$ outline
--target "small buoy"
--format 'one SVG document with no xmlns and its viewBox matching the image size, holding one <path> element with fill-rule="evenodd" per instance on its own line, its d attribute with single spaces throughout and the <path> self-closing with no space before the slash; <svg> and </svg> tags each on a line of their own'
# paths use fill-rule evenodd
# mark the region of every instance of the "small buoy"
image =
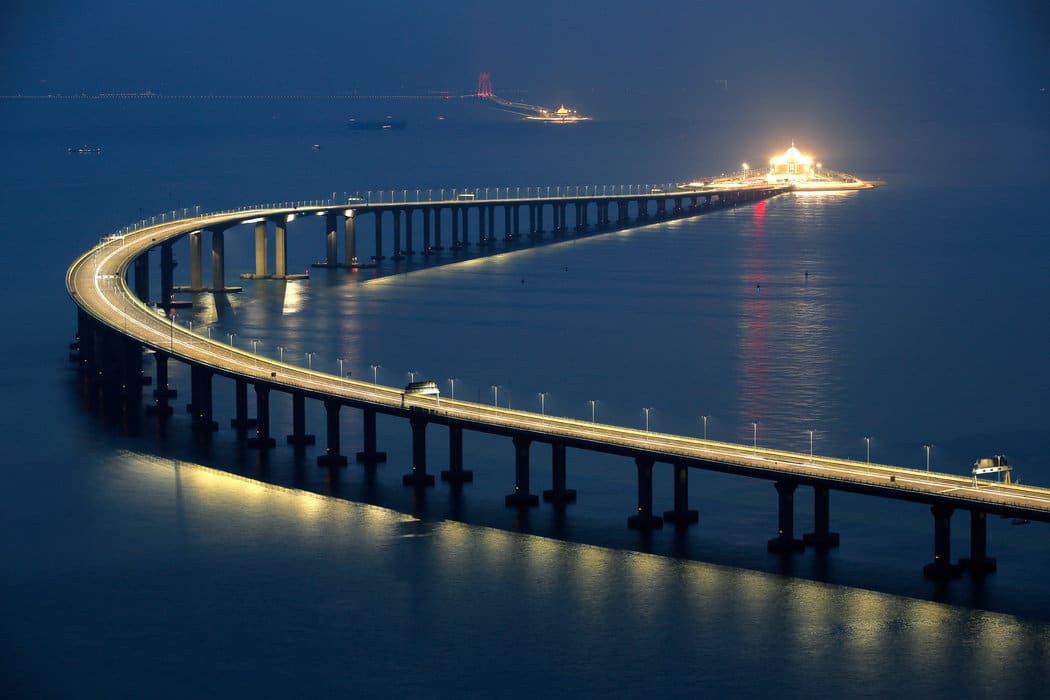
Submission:
<svg viewBox="0 0 1050 700">
<path fill-rule="evenodd" d="M 809 276 L 809 275 L 808 271 L 805 271 L 805 277 L 807 281 Z"/>
<path fill-rule="evenodd" d="M 761 288 L 761 286 L 759 282 L 757 285 L 756 283 L 756 294 L 760 294 Z"/>
</svg>

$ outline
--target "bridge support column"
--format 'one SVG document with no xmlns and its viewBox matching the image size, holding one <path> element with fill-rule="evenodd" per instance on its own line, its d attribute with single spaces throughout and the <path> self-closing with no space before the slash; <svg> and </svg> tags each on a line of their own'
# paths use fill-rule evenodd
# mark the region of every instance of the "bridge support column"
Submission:
<svg viewBox="0 0 1050 700">
<path fill-rule="evenodd" d="M 356 212 L 352 209 L 348 209 L 345 214 L 344 225 L 344 259 L 343 266 L 351 268 L 357 266 L 356 233 Z"/>
<path fill-rule="evenodd" d="M 520 209 L 519 205 L 514 205 L 511 207 L 512 213 L 512 223 L 513 237 L 516 241 L 521 238 L 520 227 Z"/>
<path fill-rule="evenodd" d="M 190 291 L 203 291 L 202 258 L 202 244 L 201 239 L 202 233 L 198 231 L 189 234 L 190 260 L 191 271 L 190 272 Z"/>
<path fill-rule="evenodd" d="M 282 279 L 287 277 L 287 230 L 288 222 L 284 220 L 278 220 L 275 225 L 275 268 L 274 277 Z"/>
<path fill-rule="evenodd" d="M 409 420 L 412 432 L 412 458 L 411 473 L 403 475 L 402 482 L 404 486 L 424 487 L 433 485 L 435 481 L 433 475 L 427 473 L 426 456 L 426 442 L 425 437 L 428 421 L 420 416 L 411 416 Z"/>
<path fill-rule="evenodd" d="M 930 508 L 934 519 L 934 561 L 924 566 L 923 574 L 927 578 L 936 578 L 940 579 L 958 576 L 960 572 L 959 566 L 951 564 L 950 537 L 950 523 L 954 508 L 948 506 L 940 505 L 935 505 Z"/>
<path fill-rule="evenodd" d="M 688 509 L 688 481 L 689 471 L 687 465 L 677 462 L 673 465 L 674 479 L 674 510 L 664 511 L 664 520 L 678 527 L 685 527 L 690 524 L 698 522 L 698 511 Z"/>
<path fill-rule="evenodd" d="M 568 503 L 576 501 L 577 493 L 575 489 L 566 489 L 566 446 L 562 443 L 552 443 L 552 488 L 543 492 L 543 497 L 545 501 L 557 503 Z"/>
<path fill-rule="evenodd" d="M 441 471 L 441 480 L 452 482 L 468 482 L 473 480 L 473 471 L 463 469 L 463 440 L 462 427 L 454 425 L 449 425 L 449 469 Z"/>
<path fill-rule="evenodd" d="M 393 254 L 391 257 L 392 260 L 403 260 L 405 257 L 402 252 L 401 239 L 401 212 L 396 209 L 392 211 L 393 217 Z"/>
<path fill-rule="evenodd" d="M 442 216 L 442 208 L 439 206 L 434 209 L 434 244 L 433 248 L 435 251 L 439 251 L 443 249 L 441 232 Z"/>
<path fill-rule="evenodd" d="M 461 246 L 465 247 L 469 246 L 469 207 L 463 209 L 462 213 L 461 230 Z"/>
<path fill-rule="evenodd" d="M 414 210 L 410 208 L 405 211 L 406 234 L 405 237 L 405 249 L 404 251 L 407 255 L 411 255 L 415 253 L 413 246 L 413 226 Z"/>
<path fill-rule="evenodd" d="M 536 223 L 536 205 L 532 204 L 528 204 L 529 218 L 529 231 L 528 236 L 531 240 L 537 238 Z"/>
<path fill-rule="evenodd" d="M 460 210 L 456 207 L 451 207 L 451 241 L 450 245 L 451 249 L 456 250 L 460 248 L 461 246 L 459 242 L 459 226 Z"/>
<path fill-rule="evenodd" d="M 256 426 L 256 420 L 248 417 L 247 382 L 238 378 L 235 382 L 235 417 L 230 420 L 230 426 L 240 431 Z"/>
<path fill-rule="evenodd" d="M 977 510 L 970 510 L 971 519 L 970 544 L 970 557 L 959 559 L 959 568 L 977 574 L 984 574 L 994 572 L 997 567 L 996 559 L 987 556 L 986 512 Z"/>
<path fill-rule="evenodd" d="M 425 208 L 421 210 L 423 215 L 423 246 L 422 253 L 424 256 L 428 256 L 432 254 L 431 235 L 431 220 L 432 208 Z"/>
<path fill-rule="evenodd" d="M 628 517 L 628 527 L 632 529 L 644 530 L 661 528 L 663 524 L 662 518 L 653 515 L 652 502 L 652 474 L 654 459 L 648 456 L 640 456 L 635 458 L 638 482 L 638 504 L 636 513 Z"/>
<path fill-rule="evenodd" d="M 212 371 L 204 367 L 194 364 L 191 368 L 191 402 L 187 407 L 192 415 L 191 427 L 196 432 L 210 432 L 218 429 L 218 423 L 213 420 L 212 385 Z"/>
<path fill-rule="evenodd" d="M 248 446 L 264 449 L 275 447 L 276 441 L 270 436 L 270 418 L 269 401 L 270 387 L 262 384 L 255 384 L 255 389 L 257 404 L 256 436 L 248 440 Z"/>
<path fill-rule="evenodd" d="M 363 410 L 363 450 L 356 454 L 356 461 L 371 466 L 388 461 L 386 452 L 381 452 L 377 450 L 377 415 L 375 410 L 367 408 Z"/>
<path fill-rule="evenodd" d="M 375 218 L 375 255 L 374 260 L 379 261 L 385 259 L 383 255 L 382 234 L 382 209 L 377 209 L 374 214 Z"/>
<path fill-rule="evenodd" d="M 506 203 L 503 208 L 504 210 L 504 238 L 508 240 L 512 239 L 513 237 L 511 222 L 513 207 Z"/>
<path fill-rule="evenodd" d="M 814 486 L 814 531 L 803 535 L 804 544 L 818 548 L 825 548 L 838 546 L 840 540 L 839 533 L 830 531 L 830 489 L 826 486 Z"/>
<path fill-rule="evenodd" d="M 226 290 L 224 271 L 224 231 L 217 229 L 211 231 L 212 247 L 212 292 L 225 292 Z"/>
<path fill-rule="evenodd" d="M 147 251 L 136 258 L 134 262 L 134 287 L 135 293 L 139 300 L 148 305 L 149 303 L 150 280 L 149 269 L 149 252 Z"/>
<path fill-rule="evenodd" d="M 155 386 L 153 394 L 155 399 L 153 404 L 146 406 L 146 415 L 151 415 L 165 417 L 173 414 L 173 410 L 169 403 L 169 399 L 175 397 L 177 392 L 169 388 L 168 355 L 157 350 L 154 354 L 155 370 Z"/>
<path fill-rule="evenodd" d="M 297 447 L 315 444 L 316 439 L 314 435 L 306 433 L 305 424 L 305 396 L 300 393 L 292 393 L 292 434 L 286 435 L 286 442 Z"/>
<path fill-rule="evenodd" d="M 488 237 L 490 241 L 494 241 L 496 237 L 495 234 L 495 205 L 491 205 L 487 207 L 488 224 L 487 227 Z"/>
<path fill-rule="evenodd" d="M 770 552 L 785 552 L 800 551 L 804 549 L 804 541 L 794 538 L 794 493 L 797 487 L 796 482 L 786 481 L 778 481 L 774 483 L 778 496 L 778 532 L 777 536 L 769 540 L 767 547 Z"/>
<path fill-rule="evenodd" d="M 536 217 L 536 234 L 541 238 L 544 232 L 543 213 L 543 204 L 539 203 L 537 206 Z"/>
<path fill-rule="evenodd" d="M 340 451 L 340 434 L 339 413 L 341 405 L 338 401 L 328 400 L 324 402 L 326 414 L 326 453 L 317 457 L 318 466 L 334 467 L 347 465 L 347 458 Z"/>
<path fill-rule="evenodd" d="M 506 506 L 527 507 L 538 506 L 539 498 L 530 492 L 530 475 L 529 452 L 531 444 L 531 439 L 519 435 L 512 438 L 515 451 L 515 492 L 505 497 Z"/>
<path fill-rule="evenodd" d="M 325 216 L 326 246 L 326 253 L 325 266 L 330 267 L 336 267 L 338 264 L 338 240 L 337 217 L 335 212 L 327 212 Z"/>
<path fill-rule="evenodd" d="M 161 245 L 161 261 L 160 272 L 161 276 L 160 287 L 160 299 L 157 305 L 163 308 L 170 308 L 170 304 L 174 301 L 174 267 L 173 244 L 170 242 L 166 242 Z"/>
<path fill-rule="evenodd" d="M 255 243 L 255 277 L 264 278 L 269 276 L 268 269 L 268 236 L 269 222 L 265 221 L 256 222 L 254 239 Z"/>
</svg>

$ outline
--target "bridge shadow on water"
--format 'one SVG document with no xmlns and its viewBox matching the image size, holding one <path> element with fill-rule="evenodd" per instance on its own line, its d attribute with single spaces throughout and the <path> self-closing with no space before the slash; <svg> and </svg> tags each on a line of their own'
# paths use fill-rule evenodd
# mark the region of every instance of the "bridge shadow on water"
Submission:
<svg viewBox="0 0 1050 700">
<path fill-rule="evenodd" d="M 197 464 L 240 477 L 353 502 L 374 505 L 413 517 L 412 531 L 423 532 L 432 524 L 448 521 L 576 543 L 606 547 L 869 590 L 1038 619 L 1050 619 L 1050 613 L 1036 596 L 1022 595 L 1017 589 L 992 591 L 984 577 L 968 576 L 942 581 L 923 580 L 921 560 L 915 561 L 911 553 L 897 557 L 859 555 L 849 549 L 850 541 L 844 533 L 842 547 L 787 554 L 767 553 L 764 539 L 750 535 L 765 528 L 771 536 L 777 519 L 773 499 L 757 525 L 742 513 L 740 522 L 722 512 L 713 515 L 701 508 L 699 525 L 688 527 L 665 526 L 655 531 L 630 531 L 625 522 L 633 492 L 618 500 L 624 506 L 596 503 L 605 497 L 581 488 L 577 504 L 540 503 L 539 507 L 505 507 L 503 497 L 513 484 L 514 458 L 509 446 L 505 458 L 472 466 L 477 478 L 471 484 L 440 481 L 429 487 L 405 487 L 399 479 L 410 470 L 403 455 L 411 453 L 409 439 L 398 442 L 380 432 L 393 457 L 389 464 L 318 467 L 316 457 L 324 448 L 281 445 L 269 450 L 247 446 L 248 432 L 221 424 L 217 432 L 192 432 L 181 385 L 172 417 L 146 415 L 150 387 L 144 387 L 142 395 L 123 396 L 119 387 L 95 385 L 71 368 L 67 385 L 84 421 L 84 430 L 107 437 L 101 444 L 170 460 L 173 468 L 180 462 Z M 926 542 L 932 535 L 924 531 L 916 536 Z M 280 425 L 282 418 L 278 411 L 273 424 Z"/>
</svg>

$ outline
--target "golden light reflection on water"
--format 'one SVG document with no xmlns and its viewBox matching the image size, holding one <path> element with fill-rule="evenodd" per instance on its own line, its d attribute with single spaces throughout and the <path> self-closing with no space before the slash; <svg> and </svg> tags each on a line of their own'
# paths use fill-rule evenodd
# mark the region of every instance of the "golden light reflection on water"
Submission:
<svg viewBox="0 0 1050 700">
<path fill-rule="evenodd" d="M 480 592 L 498 600 L 504 587 L 528 596 L 527 609 L 547 610 L 554 600 L 571 612 L 582 635 L 599 636 L 672 618 L 684 624 L 729 624 L 758 648 L 789 645 L 793 654 L 804 658 L 834 655 L 846 660 L 858 681 L 886 672 L 879 660 L 904 656 L 915 672 L 952 663 L 938 653 L 949 646 L 966 655 L 994 660 L 998 668 L 1013 668 L 1016 658 L 1050 660 L 1050 634 L 1046 625 L 1022 623 L 1013 617 L 868 591 L 703 563 L 552 539 L 452 521 L 425 521 L 387 509 L 265 483 L 199 465 L 123 451 L 116 460 L 122 470 L 105 491 L 109 508 L 171 510 L 188 532 L 189 543 L 234 551 L 246 540 L 260 547 L 300 545 L 320 562 L 333 555 L 362 569 L 340 570 L 335 577 L 390 585 L 389 605 L 409 607 L 405 615 L 424 614 L 413 607 L 419 590 L 437 589 L 464 605 Z M 334 592 L 317 603 L 325 610 L 354 611 L 357 604 L 344 592 Z M 966 636 L 965 652 L 947 635 Z M 398 617 L 407 626 L 411 617 Z"/>
<path fill-rule="evenodd" d="M 298 280 L 289 280 L 284 283 L 282 310 L 282 314 L 287 315 L 295 314 L 301 311 L 305 305 L 306 297 L 305 291 L 307 282 Z"/>
</svg>

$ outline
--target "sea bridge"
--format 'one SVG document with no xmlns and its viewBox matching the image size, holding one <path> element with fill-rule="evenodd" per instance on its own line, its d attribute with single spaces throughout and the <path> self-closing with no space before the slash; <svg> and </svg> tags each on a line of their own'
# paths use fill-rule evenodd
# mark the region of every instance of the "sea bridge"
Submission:
<svg viewBox="0 0 1050 700">
<path fill-rule="evenodd" d="M 511 437 L 515 458 L 514 483 L 505 503 L 513 507 L 536 507 L 541 499 L 532 489 L 530 449 L 534 442 L 552 445 L 551 488 L 542 492 L 544 500 L 570 502 L 578 495 L 567 487 L 567 447 L 632 458 L 637 472 L 637 508 L 626 520 L 631 528 L 652 529 L 669 522 L 681 527 L 697 521 L 697 512 L 688 508 L 689 470 L 704 469 L 772 481 L 777 492 L 778 524 L 768 549 L 786 552 L 839 545 L 839 536 L 830 528 L 830 492 L 834 490 L 929 504 L 933 518 L 933 560 L 923 570 L 928 577 L 956 576 L 963 569 L 983 574 L 995 569 L 997 561 L 987 555 L 986 519 L 989 514 L 1050 523 L 1050 489 L 980 480 L 953 475 L 639 430 L 427 395 L 302 368 L 218 342 L 175 323 L 171 312 L 176 290 L 224 292 L 237 290 L 225 284 L 224 232 L 236 227 L 255 224 L 256 267 L 244 275 L 260 279 L 287 278 L 288 225 L 305 216 L 325 217 L 325 260 L 319 265 L 352 268 L 381 263 L 388 237 L 393 258 L 412 254 L 415 220 L 422 220 L 421 254 L 436 252 L 446 241 L 454 251 L 473 245 L 496 248 L 496 211 L 503 213 L 502 250 L 519 245 L 524 234 L 534 245 L 570 235 L 590 235 L 752 202 L 782 193 L 786 189 L 766 186 L 707 191 L 659 191 L 543 197 L 469 198 L 377 203 L 359 200 L 254 208 L 176 218 L 107 237 L 79 257 L 67 271 L 67 290 L 78 307 L 78 334 L 71 353 L 87 382 L 128 402 L 140 402 L 144 385 L 153 382 L 155 402 L 146 408 L 161 419 L 173 413 L 168 363 L 173 360 L 189 365 L 191 428 L 206 434 L 219 428 L 213 412 L 212 387 L 216 375 L 234 380 L 236 428 L 255 428 L 249 444 L 263 451 L 277 446 L 270 425 L 270 393 L 283 392 L 292 397 L 292 427 L 287 442 L 300 447 L 316 440 L 306 432 L 305 401 L 322 402 L 326 418 L 324 451 L 317 463 L 335 469 L 349 462 L 341 443 L 339 415 L 343 409 L 360 410 L 365 430 L 357 461 L 373 465 L 387 460 L 377 443 L 376 420 L 378 413 L 408 420 L 412 438 L 412 463 L 403 484 L 420 489 L 435 483 L 427 463 L 427 435 L 435 425 L 448 430 L 449 461 L 440 477 L 450 481 L 470 481 L 473 473 L 463 468 L 463 430 Z M 653 503 L 653 471 L 657 462 L 673 465 L 674 507 L 658 515 Z M 950 521 L 955 509 L 969 512 L 970 553 L 956 564 L 951 557 Z M 799 486 L 813 489 L 814 531 L 796 538 L 793 500 Z M 366 215 L 375 217 L 374 261 L 358 262 L 357 221 Z M 190 285 L 175 288 L 173 243 L 189 238 Z M 160 304 L 150 304 L 150 250 L 160 250 Z M 212 285 L 203 285 L 203 234 L 211 234 Z M 145 377 L 143 349 L 153 351 L 154 377 Z M 270 225 L 275 232 L 274 269 L 268 268 Z M 344 256 L 338 256 L 339 218 L 343 218 Z M 248 387 L 254 391 L 256 415 L 249 417 Z M 544 231 L 545 212 L 551 214 L 552 231 Z M 570 207 L 576 224 L 568 229 Z M 441 223 L 450 224 L 444 238 Z"/>
</svg>

